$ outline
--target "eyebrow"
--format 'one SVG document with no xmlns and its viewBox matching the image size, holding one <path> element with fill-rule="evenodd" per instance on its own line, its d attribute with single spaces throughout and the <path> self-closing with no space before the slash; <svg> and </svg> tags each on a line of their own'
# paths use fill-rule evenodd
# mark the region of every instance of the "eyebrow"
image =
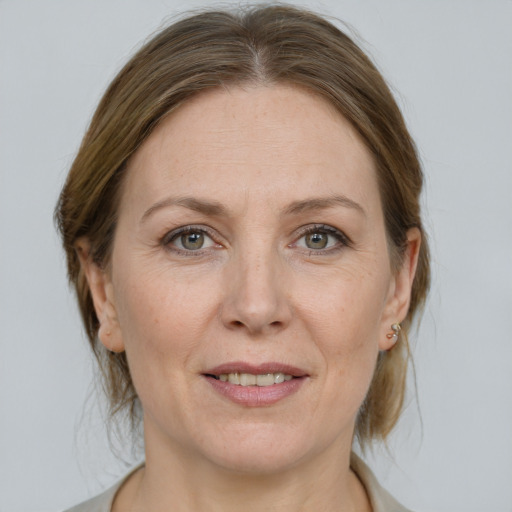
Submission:
<svg viewBox="0 0 512 512">
<path fill-rule="evenodd" d="M 217 202 L 202 200 L 190 197 L 171 197 L 160 201 L 151 206 L 148 210 L 146 210 L 141 218 L 141 223 L 143 222 L 155 212 L 160 209 L 172 206 L 181 206 L 200 213 L 211 216 L 227 216 L 227 210 L 223 205 Z"/>
<path fill-rule="evenodd" d="M 366 217 L 366 213 L 364 209 L 360 204 L 349 198 L 343 195 L 334 195 L 327 197 L 314 198 L 293 202 L 287 207 L 284 213 L 288 215 L 297 215 L 305 212 L 318 211 L 340 206 L 356 210 Z"/>
<path fill-rule="evenodd" d="M 147 220 L 152 214 L 161 209 L 172 206 L 181 206 L 205 215 L 212 216 L 228 216 L 228 211 L 221 203 L 199 199 L 191 197 L 169 197 L 156 203 L 146 210 L 141 218 L 141 223 Z M 353 209 L 359 212 L 366 217 L 366 212 L 360 204 L 349 198 L 343 195 L 333 195 L 335 196 L 313 198 L 292 202 L 283 212 L 284 215 L 297 215 L 303 213 L 318 211 L 340 206 Z"/>
</svg>

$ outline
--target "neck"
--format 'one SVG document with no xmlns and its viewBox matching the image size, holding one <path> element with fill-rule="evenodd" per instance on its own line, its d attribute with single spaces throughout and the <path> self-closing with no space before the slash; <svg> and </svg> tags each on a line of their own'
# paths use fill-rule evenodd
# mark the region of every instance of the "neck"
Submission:
<svg viewBox="0 0 512 512">
<path fill-rule="evenodd" d="M 161 444 L 153 444 L 146 435 L 146 467 L 127 483 L 117 497 L 113 512 L 129 510 L 135 512 L 159 511 L 188 512 L 208 511 L 213 512 L 231 512 L 243 510 L 253 512 L 283 511 L 290 512 L 322 511 L 331 512 L 371 511 L 370 505 L 362 484 L 350 469 L 350 446 L 344 450 L 337 446 L 308 459 L 309 462 L 273 472 L 259 473 L 234 471 L 219 466 L 210 461 L 192 456 L 180 445 L 174 446 L 169 451 L 163 450 Z"/>
</svg>

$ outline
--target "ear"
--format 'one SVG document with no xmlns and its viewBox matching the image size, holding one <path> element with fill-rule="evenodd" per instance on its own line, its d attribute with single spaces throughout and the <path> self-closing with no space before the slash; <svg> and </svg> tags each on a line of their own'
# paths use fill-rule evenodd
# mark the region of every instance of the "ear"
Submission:
<svg viewBox="0 0 512 512">
<path fill-rule="evenodd" d="M 379 338 L 379 349 L 385 351 L 390 350 L 393 346 L 397 339 L 389 336 L 394 333 L 391 326 L 396 323 L 401 323 L 408 313 L 410 302 L 411 292 L 416 270 L 421 242 L 421 234 L 418 228 L 410 228 L 407 233 L 407 246 L 400 267 L 392 278 L 390 284 L 389 292 L 382 320 L 381 331 Z"/>
<path fill-rule="evenodd" d="M 90 252 L 90 241 L 84 237 L 77 241 L 75 246 L 82 269 L 86 277 L 93 301 L 96 314 L 100 324 L 98 332 L 98 337 L 101 342 L 109 351 L 116 352 L 120 352 L 124 351 L 124 345 L 118 320 L 114 297 L 114 290 L 111 278 L 110 273 L 94 262 Z"/>
</svg>

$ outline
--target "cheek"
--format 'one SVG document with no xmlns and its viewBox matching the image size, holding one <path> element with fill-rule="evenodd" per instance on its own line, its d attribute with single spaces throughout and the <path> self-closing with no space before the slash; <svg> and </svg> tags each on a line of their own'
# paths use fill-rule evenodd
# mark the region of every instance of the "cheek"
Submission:
<svg viewBox="0 0 512 512">
<path fill-rule="evenodd" d="M 379 338 L 381 331 L 381 321 L 389 285 L 386 272 L 371 274 L 353 271 L 340 273 L 321 283 L 323 292 L 310 297 L 304 303 L 303 314 L 312 336 L 321 352 L 327 368 L 325 373 L 328 388 L 334 391 L 328 396 L 332 406 L 340 409 L 340 402 L 344 402 L 341 409 L 345 408 L 357 410 L 365 396 L 373 375 L 379 350 Z"/>
<path fill-rule="evenodd" d="M 358 351 L 371 342 L 377 345 L 379 333 L 389 287 L 389 281 L 387 272 L 374 272 L 370 273 L 348 268 L 341 271 L 325 276 L 321 279 L 317 278 L 312 282 L 304 282 L 301 304 L 303 315 L 308 318 L 307 322 L 311 327 L 311 334 L 325 340 L 334 352 L 345 351 Z"/>
<path fill-rule="evenodd" d="M 191 369 L 190 360 L 204 336 L 207 315 L 206 306 L 208 299 L 203 293 L 202 299 L 195 287 L 171 278 L 163 274 L 128 272 L 119 277 L 120 286 L 116 302 L 119 323 L 124 343 L 132 380 L 137 393 L 143 405 L 144 412 L 153 418 L 161 416 L 163 408 L 166 420 L 178 431 L 183 412 L 177 397 L 187 397 L 189 392 L 187 371 Z"/>
<path fill-rule="evenodd" d="M 117 289 L 116 302 L 119 322 L 133 379 L 137 382 L 137 375 L 144 372 L 161 373 L 168 377 L 176 366 L 186 364 L 189 355 L 201 340 L 211 318 L 215 299 L 210 291 L 216 288 L 210 283 L 189 279 L 178 273 L 170 271 L 155 272 L 150 270 L 145 273 L 142 266 L 133 265 L 131 270 L 117 276 L 120 285 Z"/>
</svg>

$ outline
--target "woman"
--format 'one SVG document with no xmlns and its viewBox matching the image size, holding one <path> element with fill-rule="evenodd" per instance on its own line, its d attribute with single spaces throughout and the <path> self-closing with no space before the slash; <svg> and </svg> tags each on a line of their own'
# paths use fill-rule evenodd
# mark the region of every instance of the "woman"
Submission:
<svg viewBox="0 0 512 512">
<path fill-rule="evenodd" d="M 173 24 L 149 41 L 118 74 L 101 101 L 70 172 L 59 201 L 57 215 L 86 330 L 105 377 L 112 413 L 129 408 L 134 419 L 142 408 L 146 462 L 107 492 L 72 511 L 238 510 L 393 511 L 406 510 L 379 486 L 369 469 L 351 451 L 354 435 L 362 445 L 374 439 L 385 439 L 400 415 L 408 356 L 407 332 L 427 292 L 429 277 L 428 251 L 419 211 L 422 174 L 413 143 L 386 84 L 371 62 L 345 34 L 314 14 L 289 7 L 260 7 L 238 14 L 208 11 Z"/>
</svg>

